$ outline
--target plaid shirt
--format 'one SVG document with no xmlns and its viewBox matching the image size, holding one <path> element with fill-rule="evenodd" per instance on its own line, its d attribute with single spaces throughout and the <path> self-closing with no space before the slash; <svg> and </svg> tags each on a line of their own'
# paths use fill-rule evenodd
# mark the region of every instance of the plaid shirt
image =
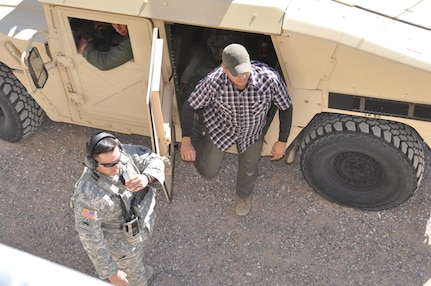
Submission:
<svg viewBox="0 0 431 286">
<path fill-rule="evenodd" d="M 291 100 L 284 82 L 276 71 L 265 64 L 260 62 L 252 61 L 252 69 L 249 82 L 245 89 L 241 91 L 237 89 L 224 72 L 220 66 L 210 73 L 198 84 L 188 100 L 191 107 L 196 110 L 205 108 L 204 115 L 204 123 L 208 129 L 209 135 L 214 143 L 221 151 L 225 151 L 236 142 L 239 153 L 243 153 L 248 147 L 261 137 L 266 121 L 266 116 L 272 102 L 281 110 L 287 110 L 291 104 Z"/>
</svg>

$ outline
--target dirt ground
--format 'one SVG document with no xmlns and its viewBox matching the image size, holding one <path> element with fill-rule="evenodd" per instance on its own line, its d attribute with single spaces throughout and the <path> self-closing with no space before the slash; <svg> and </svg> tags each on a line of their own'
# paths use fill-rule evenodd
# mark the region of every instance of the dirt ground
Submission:
<svg viewBox="0 0 431 286">
<path fill-rule="evenodd" d="M 430 246 L 423 243 L 425 227 L 431 205 L 431 182 L 429 169 L 431 154 L 428 149 L 426 161 L 428 167 L 421 186 L 412 198 L 400 206 L 386 211 L 368 212 L 337 205 L 322 198 L 311 189 L 303 178 L 297 162 L 287 166 L 283 161 L 271 162 L 264 156 L 260 162 L 260 174 L 255 192 L 252 198 L 252 212 L 245 218 L 235 216 L 235 179 L 237 164 L 235 155 L 226 156 L 225 165 L 215 179 L 205 180 L 198 175 L 192 164 L 176 159 L 173 202 L 169 205 L 161 192 L 158 197 L 156 228 L 146 260 L 156 270 L 150 285 L 422 285 L 431 277 Z M 94 269 L 82 247 L 73 226 L 73 216 L 69 203 L 74 184 L 81 174 L 85 140 L 95 129 L 46 121 L 32 136 L 19 143 L 0 142 L 0 174 L 2 184 L 0 194 L 0 242 L 90 275 L 95 276 Z M 150 141 L 145 137 L 116 134 L 122 142 L 148 145 Z"/>
</svg>

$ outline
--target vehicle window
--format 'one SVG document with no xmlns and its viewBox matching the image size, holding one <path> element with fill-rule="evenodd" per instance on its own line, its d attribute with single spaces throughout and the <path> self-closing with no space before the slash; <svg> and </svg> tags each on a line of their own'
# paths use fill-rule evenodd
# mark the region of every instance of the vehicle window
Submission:
<svg viewBox="0 0 431 286">
<path fill-rule="evenodd" d="M 77 46 L 80 39 L 84 38 L 90 41 L 98 51 L 104 52 L 109 51 L 112 47 L 117 46 L 123 39 L 125 37 L 116 32 L 111 23 L 95 21 L 91 20 L 75 18 L 69 18 L 69 20 L 76 46 Z"/>
</svg>

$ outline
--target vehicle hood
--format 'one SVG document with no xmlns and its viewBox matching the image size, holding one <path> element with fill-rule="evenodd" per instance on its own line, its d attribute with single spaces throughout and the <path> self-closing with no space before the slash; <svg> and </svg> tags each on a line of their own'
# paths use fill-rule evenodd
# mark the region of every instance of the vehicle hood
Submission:
<svg viewBox="0 0 431 286">
<path fill-rule="evenodd" d="M 47 26 L 42 6 L 43 5 L 36 0 L 0 0 L 0 33 L 16 39 L 24 40 L 28 40 L 37 32 L 41 32 L 47 30 Z M 34 40 L 42 42 L 46 40 L 46 33 L 44 36 L 38 37 Z"/>
</svg>

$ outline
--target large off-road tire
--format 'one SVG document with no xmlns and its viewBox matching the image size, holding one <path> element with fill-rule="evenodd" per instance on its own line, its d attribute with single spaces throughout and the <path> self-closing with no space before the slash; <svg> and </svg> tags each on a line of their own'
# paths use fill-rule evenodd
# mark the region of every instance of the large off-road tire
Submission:
<svg viewBox="0 0 431 286">
<path fill-rule="evenodd" d="M 0 139 L 11 142 L 15 142 L 25 138 L 31 134 L 43 121 L 45 114 L 43 110 L 31 96 L 27 92 L 25 88 L 12 72 L 12 70 L 0 62 Z"/>
<path fill-rule="evenodd" d="M 313 189 L 326 198 L 340 204 L 370 210 L 378 210 L 390 208 L 405 202 L 418 188 L 424 172 L 424 152 L 422 142 L 415 130 L 404 124 L 382 120 L 336 114 L 322 114 L 313 120 L 305 132 L 300 148 L 300 163 L 303 175 Z"/>
</svg>

